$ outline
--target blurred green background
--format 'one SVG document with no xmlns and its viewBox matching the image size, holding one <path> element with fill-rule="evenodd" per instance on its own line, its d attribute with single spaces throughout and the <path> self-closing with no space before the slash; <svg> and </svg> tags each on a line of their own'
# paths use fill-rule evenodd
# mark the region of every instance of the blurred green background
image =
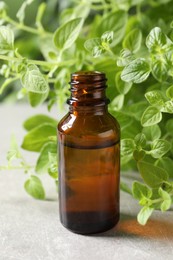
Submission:
<svg viewBox="0 0 173 260">
<path fill-rule="evenodd" d="M 26 8 L 24 24 L 34 27 L 35 20 L 37 12 L 38 7 L 41 3 L 45 2 L 47 4 L 46 11 L 43 18 L 43 22 L 44 28 L 48 31 L 55 31 L 58 26 L 59 22 L 59 15 L 63 9 L 69 7 L 71 3 L 71 0 L 65 0 L 61 1 L 55 0 L 46 0 L 48 1 L 40 0 L 35 0 Z M 21 31 L 16 31 L 15 40 L 15 45 L 23 56 L 34 59 L 42 59 L 42 57 L 39 48 L 39 42 L 38 37 L 32 34 Z M 7 88 L 0 97 L 0 102 L 6 102 L 8 103 L 15 102 L 17 97 L 17 92 L 20 88 L 20 83 L 21 82 L 17 81 Z M 16 1 L 8 0 L 3 0 L 7 5 L 7 12 L 9 16 L 13 19 L 17 21 L 16 13 L 19 9 L 24 1 L 22 0 L 14 0 Z M 3 82 L 5 77 L 0 76 L 0 86 Z M 0 68 L 4 62 L 0 60 Z M 26 100 L 25 98 L 18 102 L 25 102 Z"/>
</svg>

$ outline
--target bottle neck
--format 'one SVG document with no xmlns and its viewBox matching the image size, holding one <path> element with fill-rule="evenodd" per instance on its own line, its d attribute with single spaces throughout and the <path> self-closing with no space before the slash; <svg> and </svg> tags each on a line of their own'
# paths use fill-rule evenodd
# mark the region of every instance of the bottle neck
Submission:
<svg viewBox="0 0 173 260">
<path fill-rule="evenodd" d="M 69 111 L 71 114 L 78 115 L 103 115 L 108 112 L 108 108 L 107 105 L 101 106 L 91 106 L 93 107 L 85 106 L 86 107 L 82 106 L 75 106 L 77 107 L 70 105 L 69 107 Z"/>
<path fill-rule="evenodd" d="M 81 71 L 75 73 L 71 75 L 71 83 L 70 81 L 71 88 L 70 86 L 71 95 L 67 102 L 69 105 L 69 109 L 71 113 L 75 113 L 73 112 L 80 113 L 102 113 L 107 112 L 107 104 L 109 103 L 109 99 L 106 96 L 105 89 L 106 91 L 106 80 L 107 80 L 104 73 L 97 72 L 93 71 Z"/>
</svg>

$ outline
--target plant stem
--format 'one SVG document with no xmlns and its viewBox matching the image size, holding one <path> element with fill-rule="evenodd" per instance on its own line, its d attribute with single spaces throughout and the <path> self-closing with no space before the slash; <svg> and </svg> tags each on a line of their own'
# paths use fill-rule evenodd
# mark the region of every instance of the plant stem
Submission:
<svg viewBox="0 0 173 260">
<path fill-rule="evenodd" d="M 26 168 L 23 166 L 0 166 L 0 170 L 13 170 L 22 169 L 26 170 Z M 27 171 L 28 170 L 32 168 L 34 168 L 34 166 L 27 166 Z"/>
<path fill-rule="evenodd" d="M 0 60 L 11 61 L 21 62 L 21 59 L 20 58 L 12 57 L 4 55 L 0 55 Z"/>
<path fill-rule="evenodd" d="M 42 30 L 42 31 L 36 29 L 25 25 L 21 23 L 17 22 L 9 17 L 10 16 L 5 16 L 3 19 L 7 22 L 13 25 L 17 28 L 24 31 L 37 35 L 52 36 L 52 33 Z"/>
<path fill-rule="evenodd" d="M 59 66 L 68 65 L 66 64 L 71 65 L 72 65 L 76 62 L 74 60 L 70 60 L 61 62 L 51 62 L 36 60 L 29 59 L 27 60 L 28 64 L 33 64 L 42 66 L 46 66 L 50 67 L 58 65 Z M 4 55 L 0 55 L 0 60 L 10 61 L 21 62 L 22 62 L 22 58 L 12 57 Z"/>
<path fill-rule="evenodd" d="M 4 83 L 1 85 L 0 90 L 0 94 L 2 94 L 2 93 L 7 86 L 11 83 L 19 79 L 21 77 L 18 75 L 16 76 L 15 77 L 6 79 Z"/>
</svg>

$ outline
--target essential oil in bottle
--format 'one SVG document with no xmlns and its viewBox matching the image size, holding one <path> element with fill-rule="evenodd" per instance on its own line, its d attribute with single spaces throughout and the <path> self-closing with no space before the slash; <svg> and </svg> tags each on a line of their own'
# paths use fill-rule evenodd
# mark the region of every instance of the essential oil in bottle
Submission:
<svg viewBox="0 0 173 260">
<path fill-rule="evenodd" d="M 119 125 L 115 118 L 109 114 L 107 106 L 109 102 L 105 94 L 106 84 L 106 77 L 104 73 L 93 71 L 80 71 L 71 75 L 71 96 L 67 102 L 69 105 L 69 113 L 58 123 L 59 157 L 59 197 L 60 219 L 61 223 L 68 229 L 76 233 L 85 234 L 92 234 L 105 231 L 113 227 L 119 221 L 119 189 L 120 167 L 120 132 Z"/>
</svg>

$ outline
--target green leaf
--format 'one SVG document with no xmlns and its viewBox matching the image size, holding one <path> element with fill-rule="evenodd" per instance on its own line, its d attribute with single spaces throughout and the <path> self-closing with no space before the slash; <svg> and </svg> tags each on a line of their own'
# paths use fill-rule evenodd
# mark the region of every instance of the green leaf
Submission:
<svg viewBox="0 0 173 260">
<path fill-rule="evenodd" d="M 151 52 L 160 52 L 160 49 L 163 48 L 167 47 L 171 42 L 168 38 L 161 30 L 159 27 L 156 27 L 152 29 L 146 39 L 146 44 L 148 48 Z"/>
<path fill-rule="evenodd" d="M 145 101 L 144 102 L 142 98 L 142 101 L 139 101 L 139 103 L 136 99 L 136 102 L 133 103 L 128 106 L 128 110 L 133 117 L 135 119 L 140 122 L 141 120 L 142 115 L 144 110 L 146 109 L 147 105 Z"/>
<path fill-rule="evenodd" d="M 137 219 L 138 221 L 141 225 L 145 225 L 147 222 L 149 218 L 154 210 L 153 208 L 146 206 L 142 208 L 138 214 Z"/>
<path fill-rule="evenodd" d="M 145 147 L 146 145 L 146 139 L 145 134 L 141 133 L 140 133 L 136 135 L 134 139 L 134 141 L 137 147 L 140 148 L 140 149 Z"/>
<path fill-rule="evenodd" d="M 29 64 L 26 69 L 26 70 L 22 75 L 21 80 L 23 87 L 24 87 L 29 91 L 35 93 L 43 94 L 47 94 L 49 90 L 49 87 L 47 82 L 43 75 L 40 71 L 38 67 L 36 65 L 30 64 Z"/>
<path fill-rule="evenodd" d="M 24 22 L 25 14 L 25 10 L 27 6 L 31 4 L 34 0 L 28 0 L 24 1 L 17 13 L 16 16 L 19 20 L 21 24 L 22 23 Z"/>
<path fill-rule="evenodd" d="M 173 100 L 173 85 L 169 87 L 166 92 L 166 96 L 172 100 Z"/>
<path fill-rule="evenodd" d="M 36 199 L 40 199 L 41 200 L 45 199 L 45 192 L 41 182 L 39 178 L 33 175 L 31 175 L 30 179 L 29 179 L 25 182 L 24 187 L 27 193 Z"/>
<path fill-rule="evenodd" d="M 105 52 L 105 48 L 103 46 L 100 38 L 94 38 L 90 39 L 86 41 L 85 40 L 84 46 L 88 51 L 92 53 L 93 57 L 95 57 L 95 58 L 100 56 L 101 54 Z"/>
<path fill-rule="evenodd" d="M 134 29 L 128 33 L 124 39 L 123 44 L 123 48 L 126 48 L 135 53 L 136 52 L 140 49 L 142 40 L 142 35 L 141 31 L 137 28 Z"/>
<path fill-rule="evenodd" d="M 152 197 L 152 190 L 150 189 L 145 185 L 139 182 L 135 181 L 133 184 L 132 189 L 133 197 L 138 200 L 140 200 L 144 198 L 148 198 L 148 199 Z"/>
<path fill-rule="evenodd" d="M 101 54 L 105 52 L 105 49 L 101 46 L 95 46 L 93 49 L 93 50 L 92 54 L 94 58 L 99 57 Z"/>
<path fill-rule="evenodd" d="M 133 152 L 135 148 L 135 145 L 134 140 L 130 139 L 122 139 L 121 142 L 121 156 L 127 156 L 132 155 Z"/>
<path fill-rule="evenodd" d="M 146 60 L 142 58 L 139 58 L 126 65 L 122 72 L 121 77 L 121 79 L 127 82 L 140 83 L 146 80 L 148 77 L 150 73 L 150 67 Z"/>
<path fill-rule="evenodd" d="M 31 151 L 39 152 L 45 143 L 49 142 L 49 137 L 52 136 L 56 135 L 56 127 L 53 125 L 49 123 L 45 123 L 40 125 L 39 126 L 34 128 L 25 135 L 22 145 L 22 148 L 26 150 Z"/>
<path fill-rule="evenodd" d="M 158 192 L 162 199 L 163 198 L 165 200 L 171 200 L 171 197 L 169 193 L 164 190 L 160 187 L 158 191 Z"/>
<path fill-rule="evenodd" d="M 145 162 L 143 161 L 139 161 L 137 164 L 139 171 L 142 177 L 146 184 L 152 188 L 155 188 L 160 187 L 160 186 L 163 182 L 168 180 L 168 174 L 165 170 L 150 163 Z"/>
<path fill-rule="evenodd" d="M 125 95 L 121 94 L 117 96 L 112 100 L 111 105 L 112 110 L 116 111 L 120 110 L 123 106 L 124 102 L 124 96 Z"/>
<path fill-rule="evenodd" d="M 105 33 L 101 36 L 101 40 L 102 44 L 108 44 L 108 45 L 112 43 L 113 39 L 114 33 L 113 31 L 108 31 L 104 32 Z"/>
<path fill-rule="evenodd" d="M 28 93 L 28 97 L 30 105 L 33 107 L 35 107 L 41 104 L 46 100 L 48 96 L 48 92 L 46 93 L 41 94 L 43 93 L 37 93 L 29 91 Z"/>
<path fill-rule="evenodd" d="M 111 12 L 102 19 L 97 29 L 98 34 L 101 38 L 101 35 L 107 31 L 112 31 L 114 32 L 114 36 L 113 45 L 117 44 L 120 42 L 124 35 L 126 26 L 127 18 L 127 13 L 124 11 L 121 10 L 117 11 L 118 10 Z"/>
<path fill-rule="evenodd" d="M 9 84 L 13 82 L 13 78 L 9 78 L 5 79 L 5 81 L 3 83 L 0 87 L 0 96 L 6 88 L 8 85 L 9 87 Z"/>
<path fill-rule="evenodd" d="M 115 81 L 116 83 L 116 87 L 119 92 L 119 93 L 124 95 L 128 93 L 130 90 L 132 86 L 132 83 L 130 82 L 126 82 L 122 81 L 121 77 L 119 76 L 121 76 L 121 72 L 118 72 L 116 75 Z"/>
<path fill-rule="evenodd" d="M 58 177 L 58 172 L 57 157 L 57 153 L 53 153 L 49 152 L 48 157 L 49 155 L 49 167 L 48 172 L 51 177 L 55 179 L 59 178 Z"/>
<path fill-rule="evenodd" d="M 131 195 L 132 195 L 132 191 L 131 190 L 127 184 L 121 181 L 120 184 L 120 189 L 125 192 Z"/>
<path fill-rule="evenodd" d="M 151 149 L 150 153 L 154 158 L 159 158 L 161 157 L 169 151 L 171 147 L 169 142 L 165 140 L 161 139 L 157 140 L 154 140 L 151 147 L 152 151 Z"/>
<path fill-rule="evenodd" d="M 169 200 L 164 200 L 161 205 L 160 208 L 162 212 L 167 211 L 169 209 L 170 209 L 172 203 L 171 199 Z"/>
<path fill-rule="evenodd" d="M 9 78 L 10 75 L 10 68 L 7 64 L 3 64 L 1 68 L 0 69 L 0 75 L 4 76 L 7 80 L 9 79 L 10 81 L 14 79 L 15 78 Z M 2 94 L 2 91 L 1 92 Z"/>
<path fill-rule="evenodd" d="M 42 29 L 42 23 L 41 22 L 45 12 L 47 4 L 46 6 L 46 3 L 42 2 L 44 3 L 42 3 L 39 5 L 36 17 L 36 26 L 41 29 Z"/>
<path fill-rule="evenodd" d="M 141 119 L 141 124 L 145 127 L 154 125 L 158 123 L 162 120 L 162 115 L 159 109 L 153 106 L 149 106 L 144 112 Z"/>
<path fill-rule="evenodd" d="M 146 152 L 143 150 L 136 150 L 138 149 L 134 150 L 133 155 L 134 159 L 137 161 L 143 160 L 145 156 Z"/>
<path fill-rule="evenodd" d="M 163 107 L 164 103 L 164 101 L 163 96 L 161 91 L 157 90 L 152 90 L 154 91 L 148 91 L 145 95 L 146 98 L 150 104 L 154 106 Z"/>
<path fill-rule="evenodd" d="M 64 50 L 68 48 L 74 43 L 78 36 L 83 25 L 84 20 L 81 18 L 77 18 L 72 20 L 71 20 L 64 24 L 55 31 L 54 36 L 54 43 L 57 48 L 61 50 Z"/>
<path fill-rule="evenodd" d="M 162 212 L 167 211 L 171 206 L 172 202 L 171 197 L 168 192 L 165 191 L 160 187 L 158 191 L 159 194 L 164 201 L 162 202 L 160 207 Z"/>
<path fill-rule="evenodd" d="M 171 158 L 167 157 L 161 157 L 163 158 L 159 158 L 159 160 L 157 162 L 157 166 L 166 170 L 170 178 L 173 178 L 173 169 L 172 171 L 173 167 L 173 160 Z"/>
<path fill-rule="evenodd" d="M 165 102 L 163 108 L 161 110 L 162 112 L 167 113 L 173 114 L 173 100 L 172 100 Z"/>
<path fill-rule="evenodd" d="M 57 151 L 57 147 L 56 143 L 50 142 L 48 143 L 46 143 L 42 148 L 39 156 L 37 161 L 35 169 L 37 173 L 47 173 L 50 166 L 49 155 L 49 153 L 56 153 Z"/>
<path fill-rule="evenodd" d="M 14 36 L 13 32 L 9 27 L 5 26 L 0 26 L 0 54 L 5 54 L 14 49 Z"/>
<path fill-rule="evenodd" d="M 169 119 L 166 123 L 166 130 L 172 137 L 173 135 L 173 119 Z"/>
<path fill-rule="evenodd" d="M 122 67 L 126 66 L 127 65 L 133 61 L 134 59 L 135 61 L 135 59 L 132 52 L 130 50 L 126 49 L 122 49 L 120 53 L 120 57 L 118 57 L 117 62 L 117 66 Z"/>
<path fill-rule="evenodd" d="M 9 162 L 16 158 L 21 158 L 21 153 L 20 153 L 18 145 L 16 139 L 14 135 L 11 136 L 10 144 L 10 148 L 8 152 L 7 153 L 7 159 Z"/>
<path fill-rule="evenodd" d="M 32 116 L 28 118 L 28 119 L 24 121 L 23 125 L 26 130 L 28 131 L 44 123 L 49 123 L 55 126 L 56 128 L 57 124 L 57 121 L 53 118 L 49 116 L 42 114 L 38 114 L 33 116 Z"/>
<path fill-rule="evenodd" d="M 152 71 L 152 75 L 153 73 L 154 78 L 160 82 L 163 82 L 167 80 L 168 76 L 169 69 L 169 65 L 165 59 L 161 58 L 156 60 L 155 59 L 152 63 L 152 67 L 151 65 Z"/>
<path fill-rule="evenodd" d="M 158 125 L 153 125 L 151 126 L 150 126 L 143 128 L 142 132 L 145 134 L 146 138 L 148 141 L 152 141 L 156 139 L 159 139 L 161 136 L 161 131 Z"/>
<path fill-rule="evenodd" d="M 131 125 L 133 121 L 131 117 L 120 111 L 116 111 L 115 113 L 115 117 L 116 117 L 121 126 L 121 130 L 123 130 Z M 115 112 L 111 110 L 111 113 Z"/>
<path fill-rule="evenodd" d="M 85 41 L 84 46 L 88 51 L 93 53 L 93 50 L 95 46 L 101 46 L 101 39 L 99 38 L 91 38 L 93 39 L 89 39 Z"/>
</svg>

